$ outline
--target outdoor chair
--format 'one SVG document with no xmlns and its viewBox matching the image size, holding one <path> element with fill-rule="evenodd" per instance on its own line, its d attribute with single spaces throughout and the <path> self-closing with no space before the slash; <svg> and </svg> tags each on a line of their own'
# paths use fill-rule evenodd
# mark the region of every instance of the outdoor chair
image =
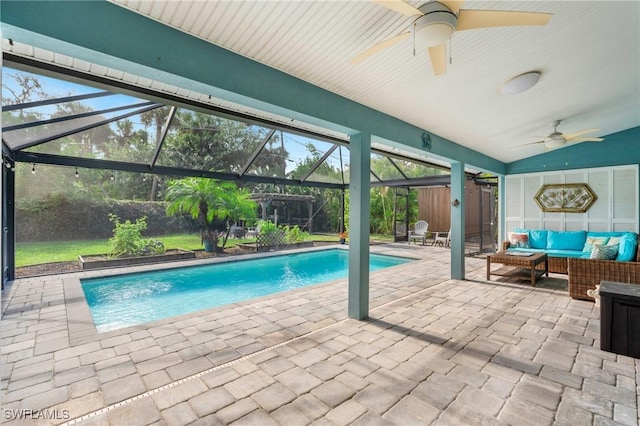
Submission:
<svg viewBox="0 0 640 426">
<path fill-rule="evenodd" d="M 442 245 L 442 247 L 449 247 L 450 245 L 451 231 L 450 229 L 447 233 L 443 232 L 437 232 L 434 238 L 433 245 Z"/>
<path fill-rule="evenodd" d="M 259 231 L 260 230 L 256 227 L 247 227 L 246 230 L 245 237 L 248 238 L 256 238 Z"/>
<path fill-rule="evenodd" d="M 233 238 L 242 239 L 240 238 L 245 238 L 246 232 L 245 228 L 243 227 L 236 227 L 232 232 Z"/>
<path fill-rule="evenodd" d="M 409 245 L 412 240 L 421 240 L 423 245 L 425 245 L 427 232 L 428 228 L 428 224 L 425 220 L 420 220 L 414 224 L 414 230 L 409 232 L 408 239 Z"/>
</svg>

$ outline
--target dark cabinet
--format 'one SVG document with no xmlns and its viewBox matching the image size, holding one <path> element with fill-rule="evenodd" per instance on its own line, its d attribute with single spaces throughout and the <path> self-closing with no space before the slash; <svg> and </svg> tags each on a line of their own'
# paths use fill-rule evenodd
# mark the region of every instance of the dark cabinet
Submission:
<svg viewBox="0 0 640 426">
<path fill-rule="evenodd" d="M 601 349 L 607 351 L 640 359 L 640 284 L 630 284 L 607 281 L 602 281 L 599 288 L 600 300 L 600 327 Z"/>
</svg>

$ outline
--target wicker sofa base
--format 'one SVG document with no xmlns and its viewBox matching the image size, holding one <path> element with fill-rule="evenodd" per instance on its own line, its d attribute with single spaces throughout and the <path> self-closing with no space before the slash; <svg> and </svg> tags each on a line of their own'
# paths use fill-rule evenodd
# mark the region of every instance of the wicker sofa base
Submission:
<svg viewBox="0 0 640 426">
<path fill-rule="evenodd" d="M 559 257 L 548 257 L 549 268 L 549 272 L 552 273 L 564 274 L 568 274 L 568 265 L 567 258 Z"/>
<path fill-rule="evenodd" d="M 603 280 L 617 282 L 640 284 L 640 262 L 635 261 L 625 262 L 621 262 L 613 260 L 602 260 L 571 258 L 568 261 L 569 274 L 568 285 L 570 298 L 594 301 L 594 299 L 587 295 L 587 290 L 595 289 Z"/>
<path fill-rule="evenodd" d="M 568 274 L 568 286 L 570 298 L 593 301 L 594 299 L 586 294 L 587 290 L 595 290 L 602 280 L 617 282 L 640 284 L 640 249 L 636 249 L 635 260 L 627 262 L 623 261 L 574 258 L 548 257 L 550 273 Z M 510 245 L 508 240 L 503 243 L 503 250 L 508 250 Z M 640 245 L 640 234 L 637 238 L 638 247 Z"/>
</svg>

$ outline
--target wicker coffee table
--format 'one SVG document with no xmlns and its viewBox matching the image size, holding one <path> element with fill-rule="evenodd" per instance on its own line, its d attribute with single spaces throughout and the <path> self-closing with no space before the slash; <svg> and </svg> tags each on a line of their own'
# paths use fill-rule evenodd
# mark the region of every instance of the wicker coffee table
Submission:
<svg viewBox="0 0 640 426">
<path fill-rule="evenodd" d="M 487 255 L 487 280 L 490 281 L 490 275 L 508 276 L 529 274 L 531 281 L 531 285 L 534 286 L 537 278 L 545 274 L 548 278 L 548 256 L 544 253 L 521 254 L 524 252 L 514 252 L 502 251 L 496 253 Z M 512 268 L 508 270 L 501 269 L 495 271 L 491 271 L 491 264 L 499 263 L 505 266 L 519 268 L 515 270 Z M 537 270 L 535 266 L 544 263 L 544 269 Z"/>
</svg>

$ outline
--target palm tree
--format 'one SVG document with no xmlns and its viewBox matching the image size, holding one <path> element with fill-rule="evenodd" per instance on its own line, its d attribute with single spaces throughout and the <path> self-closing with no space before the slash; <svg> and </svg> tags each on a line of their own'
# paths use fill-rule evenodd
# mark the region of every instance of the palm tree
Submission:
<svg viewBox="0 0 640 426">
<path fill-rule="evenodd" d="M 240 190 L 231 182 L 223 182 L 212 179 L 202 178 L 185 178 L 169 182 L 165 198 L 171 203 L 167 206 L 167 215 L 188 214 L 193 218 L 200 221 L 203 226 L 201 233 L 202 242 L 205 246 L 205 251 L 212 251 L 218 249 L 218 233 L 213 229 L 212 224 L 215 219 L 224 219 L 236 212 L 248 212 L 252 210 L 255 216 L 255 203 L 248 199 L 249 193 Z"/>
<path fill-rule="evenodd" d="M 257 217 L 256 202 L 249 199 L 251 193 L 245 189 L 237 189 L 237 190 L 229 193 L 227 212 L 227 231 L 223 240 L 222 246 L 224 249 L 233 224 L 237 223 L 238 219 L 254 219 Z"/>
</svg>

